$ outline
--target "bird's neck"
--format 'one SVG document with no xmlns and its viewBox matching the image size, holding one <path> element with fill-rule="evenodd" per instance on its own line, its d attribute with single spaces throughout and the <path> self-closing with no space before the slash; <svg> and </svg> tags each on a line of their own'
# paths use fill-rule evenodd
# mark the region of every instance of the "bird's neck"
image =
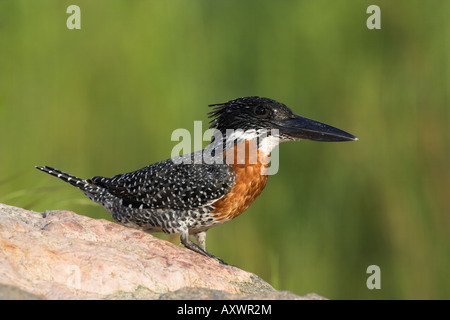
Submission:
<svg viewBox="0 0 450 320">
<path fill-rule="evenodd" d="M 236 168 L 246 167 L 262 175 L 267 175 L 270 159 L 270 155 L 274 147 L 281 142 L 277 136 L 269 135 L 264 132 L 248 131 L 240 131 L 231 132 L 224 136 L 215 136 L 215 138 L 203 151 L 203 157 L 207 163 L 224 163 Z"/>
<path fill-rule="evenodd" d="M 248 130 L 246 131 L 238 129 L 239 130 L 229 130 L 227 129 L 225 133 L 218 131 L 211 143 L 207 147 L 207 149 L 228 150 L 240 146 L 242 147 L 243 143 L 246 142 L 252 150 L 257 150 L 265 156 L 268 157 L 272 151 L 281 141 L 278 136 L 273 134 L 269 131 L 265 130 Z"/>
</svg>

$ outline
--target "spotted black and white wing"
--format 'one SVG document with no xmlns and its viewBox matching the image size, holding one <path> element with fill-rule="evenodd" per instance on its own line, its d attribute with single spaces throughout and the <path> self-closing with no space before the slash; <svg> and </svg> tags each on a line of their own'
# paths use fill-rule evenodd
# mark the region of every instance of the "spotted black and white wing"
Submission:
<svg viewBox="0 0 450 320">
<path fill-rule="evenodd" d="M 220 198 L 230 190 L 236 178 L 227 164 L 220 165 L 196 164 L 175 164 L 170 158 L 133 172 L 116 175 L 111 178 L 97 177 L 90 179 L 94 184 L 104 188 L 111 194 L 122 200 L 122 205 L 134 208 L 153 209 L 163 209 L 179 211 L 190 210 L 208 205 Z"/>
</svg>

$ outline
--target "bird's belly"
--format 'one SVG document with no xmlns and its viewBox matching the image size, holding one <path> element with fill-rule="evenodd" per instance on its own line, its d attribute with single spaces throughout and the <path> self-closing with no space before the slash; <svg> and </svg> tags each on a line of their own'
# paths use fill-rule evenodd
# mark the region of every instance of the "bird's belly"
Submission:
<svg viewBox="0 0 450 320">
<path fill-rule="evenodd" d="M 210 212 L 214 209 L 208 204 L 207 206 L 193 210 L 183 211 L 160 209 L 145 209 L 133 208 L 122 206 L 117 206 L 114 208 L 107 208 L 111 213 L 114 220 L 123 226 L 139 229 L 150 233 L 157 232 L 163 232 L 167 234 L 178 234 L 187 228 L 191 233 L 195 233 L 209 229 L 213 226 L 221 223 L 211 216 Z"/>
</svg>

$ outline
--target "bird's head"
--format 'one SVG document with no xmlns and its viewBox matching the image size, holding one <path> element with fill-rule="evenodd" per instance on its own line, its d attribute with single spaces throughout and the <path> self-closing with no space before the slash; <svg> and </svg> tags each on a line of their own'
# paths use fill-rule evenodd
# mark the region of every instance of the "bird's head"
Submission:
<svg viewBox="0 0 450 320">
<path fill-rule="evenodd" d="M 355 136 L 342 130 L 323 123 L 294 114 L 286 105 L 271 99 L 262 97 L 253 96 L 240 98 L 226 102 L 227 103 L 209 105 L 215 109 L 209 113 L 209 117 L 212 118 L 210 127 L 217 129 L 225 136 L 227 129 L 237 130 L 239 129 L 245 132 L 254 132 L 256 137 L 260 131 L 269 131 L 274 129 L 278 130 L 278 139 L 281 141 L 293 141 L 302 139 L 331 142 L 340 141 L 351 141 L 358 140 Z"/>
</svg>

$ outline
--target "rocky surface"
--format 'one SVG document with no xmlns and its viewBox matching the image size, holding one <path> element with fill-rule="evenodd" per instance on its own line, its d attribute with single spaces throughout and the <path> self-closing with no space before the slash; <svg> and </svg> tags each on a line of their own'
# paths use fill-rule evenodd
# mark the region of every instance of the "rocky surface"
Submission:
<svg viewBox="0 0 450 320">
<path fill-rule="evenodd" d="M 100 219 L 94 219 L 67 211 L 47 211 L 43 213 L 29 211 L 19 208 L 0 204 L 0 299 L 11 299 L 322 299 L 316 295 L 298 296 L 292 293 L 276 291 L 267 283 L 255 275 L 232 266 L 222 265 L 215 261 L 141 231 L 124 227 L 112 222 Z"/>
</svg>

